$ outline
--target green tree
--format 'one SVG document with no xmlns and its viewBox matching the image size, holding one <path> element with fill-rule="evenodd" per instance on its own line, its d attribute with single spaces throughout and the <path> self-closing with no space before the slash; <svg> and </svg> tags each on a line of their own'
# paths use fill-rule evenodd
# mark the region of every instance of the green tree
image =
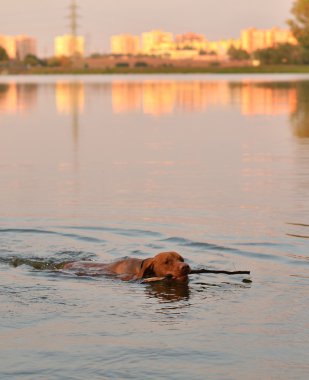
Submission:
<svg viewBox="0 0 309 380">
<path fill-rule="evenodd" d="M 253 54 L 255 59 L 259 60 L 263 64 L 297 64 L 302 62 L 303 58 L 301 48 L 298 46 L 286 43 L 284 44 L 279 44 L 275 47 L 256 50 Z"/>
<path fill-rule="evenodd" d="M 7 61 L 9 60 L 8 54 L 7 54 L 6 50 L 2 47 L 0 45 L 0 62 Z"/>
<path fill-rule="evenodd" d="M 28 66 L 46 66 L 46 62 L 45 61 L 40 59 L 36 56 L 32 54 L 28 54 L 25 58 L 24 60 L 24 64 Z"/>
<path fill-rule="evenodd" d="M 238 61 L 247 60 L 251 57 L 250 56 L 247 51 L 246 51 L 242 49 L 238 49 L 236 48 L 232 45 L 228 50 L 228 52 L 227 52 L 230 59 L 231 60 Z"/>
<path fill-rule="evenodd" d="M 291 12 L 294 18 L 287 21 L 294 36 L 302 47 L 309 50 L 309 0 L 295 0 L 291 10 Z"/>
</svg>

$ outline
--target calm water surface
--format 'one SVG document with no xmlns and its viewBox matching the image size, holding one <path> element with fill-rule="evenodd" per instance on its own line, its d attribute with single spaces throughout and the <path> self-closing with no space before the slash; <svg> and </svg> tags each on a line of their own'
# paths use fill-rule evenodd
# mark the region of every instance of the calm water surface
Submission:
<svg viewBox="0 0 309 380">
<path fill-rule="evenodd" d="M 309 77 L 293 76 L 120 76 L 64 77 L 0 77 L 0 379 L 307 379 L 309 374 L 308 359 L 309 148 Z M 147 257 L 164 250 L 177 250 L 185 256 L 192 267 L 252 271 L 252 276 L 192 275 L 188 284 L 151 284 L 125 283 L 113 278 L 78 277 L 47 269 L 50 263 L 81 259 L 111 261 L 124 256 Z"/>
</svg>

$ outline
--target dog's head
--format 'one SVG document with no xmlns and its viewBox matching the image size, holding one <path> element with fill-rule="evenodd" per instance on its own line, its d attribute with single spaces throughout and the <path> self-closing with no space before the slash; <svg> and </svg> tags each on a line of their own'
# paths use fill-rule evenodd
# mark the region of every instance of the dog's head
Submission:
<svg viewBox="0 0 309 380">
<path fill-rule="evenodd" d="M 186 263 L 181 255 L 176 252 L 164 252 L 159 254 L 152 258 L 147 259 L 143 261 L 140 272 L 138 276 L 139 278 L 152 277 L 169 277 L 176 280 L 186 280 L 188 275 L 191 270 L 190 266 Z"/>
</svg>

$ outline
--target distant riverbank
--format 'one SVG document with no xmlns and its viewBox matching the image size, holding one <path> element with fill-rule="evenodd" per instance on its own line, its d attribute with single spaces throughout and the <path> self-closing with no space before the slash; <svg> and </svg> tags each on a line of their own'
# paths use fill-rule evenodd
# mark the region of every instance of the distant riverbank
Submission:
<svg viewBox="0 0 309 380">
<path fill-rule="evenodd" d="M 3 75 L 38 75 L 61 74 L 203 74 L 207 73 L 214 74 L 257 74 L 280 73 L 288 74 L 289 73 L 309 73 L 309 65 L 268 65 L 266 66 L 261 66 L 255 67 L 251 66 L 237 67 L 228 67 L 212 66 L 197 68 L 199 67 L 120 67 L 96 69 L 85 68 L 43 67 L 36 67 L 24 69 L 3 69 L 0 73 Z"/>
</svg>

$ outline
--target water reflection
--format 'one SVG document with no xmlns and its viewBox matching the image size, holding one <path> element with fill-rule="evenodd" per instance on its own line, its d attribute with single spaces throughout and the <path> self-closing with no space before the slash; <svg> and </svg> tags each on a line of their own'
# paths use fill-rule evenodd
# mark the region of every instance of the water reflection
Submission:
<svg viewBox="0 0 309 380">
<path fill-rule="evenodd" d="M 296 106 L 291 115 L 291 123 L 293 132 L 297 137 L 302 138 L 309 138 L 309 82 L 298 82 L 295 89 L 297 92 L 297 99 Z"/>
<path fill-rule="evenodd" d="M 250 116 L 259 115 L 279 115 L 290 114 L 295 111 L 297 100 L 297 89 L 294 82 L 290 82 L 265 83 L 243 82 L 241 83 L 230 83 L 231 92 L 235 94 L 234 97 L 240 103 L 242 115 Z"/>
<path fill-rule="evenodd" d="M 113 111 L 116 113 L 136 112 L 141 110 L 146 114 L 157 116 L 173 113 L 177 109 L 189 112 L 200 112 L 214 106 L 224 106 L 232 104 L 238 105 L 242 115 L 273 115 L 288 114 L 294 112 L 296 108 L 297 96 L 297 88 L 294 84 L 278 83 L 274 84 L 270 83 L 241 82 L 237 83 L 229 82 L 214 82 L 190 81 L 186 82 L 166 81 L 162 82 L 158 81 L 147 81 L 139 83 L 129 82 L 112 82 L 112 89 Z"/>
<path fill-rule="evenodd" d="M 10 114 L 19 113 L 23 113 L 30 110 L 35 107 L 37 103 L 38 85 L 36 84 L 23 84 L 17 83 L 1 84 L 0 82 L 0 113 L 6 113 Z"/>
<path fill-rule="evenodd" d="M 190 81 L 186 82 L 170 81 L 146 81 L 138 83 L 132 82 L 121 82 L 117 81 L 112 83 L 112 91 L 113 109 L 114 113 L 123 113 L 141 111 L 145 114 L 156 116 L 173 113 L 175 109 L 180 109 L 189 112 L 199 112 L 211 106 L 220 105 L 227 105 L 230 101 L 230 90 L 228 82 L 210 82 Z"/>
<path fill-rule="evenodd" d="M 94 84 L 82 82 L 56 82 L 55 87 L 57 113 L 72 116 L 72 127 L 74 140 L 78 139 L 79 119 L 78 115 L 83 112 L 85 107 L 86 89 L 91 88 L 88 95 L 102 96 L 102 93 L 93 90 L 103 87 L 109 91 L 113 113 L 120 114 L 139 112 L 158 117 L 164 115 L 171 114 L 176 111 L 187 112 L 202 112 L 213 107 L 219 107 L 234 106 L 238 108 L 241 114 L 246 116 L 267 115 L 290 115 L 293 132 L 297 137 L 309 137 L 309 109 L 306 105 L 309 101 L 309 81 L 273 82 L 263 82 L 244 80 L 239 82 L 217 81 L 201 81 L 145 80 L 140 82 L 120 81 L 115 80 L 109 84 Z M 28 111 L 37 106 L 39 84 L 14 83 L 0 83 L 0 112 L 9 114 Z"/>
<path fill-rule="evenodd" d="M 77 112 L 81 113 L 84 109 L 85 97 L 85 87 L 84 83 L 78 83 L 74 82 L 70 83 L 64 82 L 57 82 L 56 85 L 56 101 L 57 109 L 59 113 L 67 114 L 71 114 Z"/>
<path fill-rule="evenodd" d="M 75 144 L 77 144 L 79 135 L 79 114 L 84 111 L 85 97 L 85 87 L 83 83 L 64 83 L 58 82 L 56 85 L 56 101 L 57 109 L 60 114 L 66 114 L 72 116 L 72 124 L 73 140 Z"/>
<path fill-rule="evenodd" d="M 159 301 L 170 302 L 176 302 L 189 299 L 190 295 L 189 285 L 188 282 L 165 281 L 163 282 L 157 282 L 149 283 L 146 288 L 146 292 L 149 297 L 158 299 Z"/>
</svg>

